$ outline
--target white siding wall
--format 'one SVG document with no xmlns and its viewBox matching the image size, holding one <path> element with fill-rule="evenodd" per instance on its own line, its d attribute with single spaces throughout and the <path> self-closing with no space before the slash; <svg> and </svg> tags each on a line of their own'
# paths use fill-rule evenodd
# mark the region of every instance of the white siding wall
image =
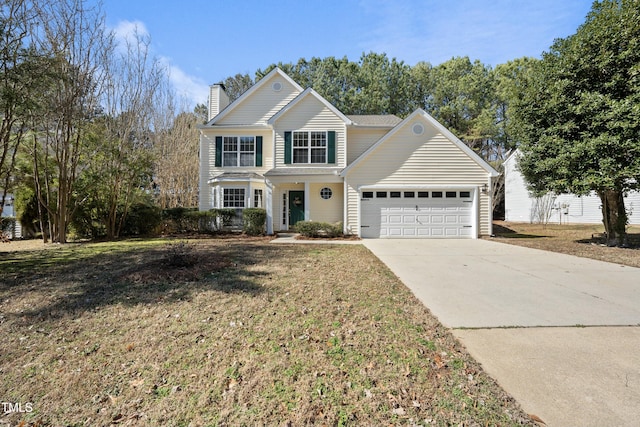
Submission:
<svg viewBox="0 0 640 427">
<path fill-rule="evenodd" d="M 351 164 L 356 159 L 389 131 L 389 129 L 356 128 L 350 127 L 347 131 L 347 165 Z"/>
<path fill-rule="evenodd" d="M 532 200 L 527 189 L 522 175 L 517 169 L 517 155 L 513 154 L 504 163 L 505 189 L 505 220 L 513 222 L 531 222 L 532 218 Z"/>
<path fill-rule="evenodd" d="M 346 167 L 346 161 L 345 139 L 346 127 L 345 123 L 329 109 L 313 96 L 308 96 L 297 104 L 295 109 L 284 114 L 275 124 L 276 163 L 276 167 L 293 167 L 297 166 L 306 167 L 330 167 L 334 166 L 339 167 Z M 319 131 L 332 130 L 336 130 L 336 164 L 290 165 L 284 165 L 284 131 L 297 131 L 299 130 L 315 130 Z"/>
<path fill-rule="evenodd" d="M 517 167 L 518 154 L 516 153 L 505 162 L 505 220 L 512 222 L 532 222 L 536 221 L 534 210 L 535 199 L 528 192 L 524 178 Z M 573 194 L 561 194 L 556 197 L 549 223 L 574 223 L 595 224 L 602 223 L 601 199 L 593 192 L 589 195 L 580 197 Z M 629 217 L 629 224 L 640 225 L 640 192 L 630 192 L 625 198 L 625 204 Z"/>
<path fill-rule="evenodd" d="M 296 97 L 300 92 L 296 88 L 283 78 L 275 73 L 265 84 L 236 107 L 217 123 L 219 125 L 229 125 L 238 124 L 242 125 L 264 123 Z M 276 91 L 271 87 L 275 83 L 280 83 L 282 87 L 280 91 Z"/>
<path fill-rule="evenodd" d="M 457 146 L 436 130 L 427 121 L 417 118 L 423 123 L 425 130 L 424 134 L 417 136 L 411 130 L 414 122 L 408 124 L 380 146 L 361 163 L 348 173 L 347 179 L 348 207 L 348 230 L 354 234 L 358 232 L 358 187 L 364 185 L 389 185 L 397 187 L 404 185 L 442 186 L 443 188 L 449 185 L 479 187 L 488 182 L 488 173 Z M 479 194 L 479 234 L 490 234 L 490 214 L 489 209 L 490 199 L 487 195 Z"/>
</svg>

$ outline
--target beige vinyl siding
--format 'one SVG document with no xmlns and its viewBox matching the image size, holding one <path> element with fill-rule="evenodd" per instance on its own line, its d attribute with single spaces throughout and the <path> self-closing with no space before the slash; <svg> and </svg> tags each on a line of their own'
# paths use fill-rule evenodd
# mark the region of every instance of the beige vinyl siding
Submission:
<svg viewBox="0 0 640 427">
<path fill-rule="evenodd" d="M 440 133 L 426 121 L 422 121 L 425 128 L 424 134 L 417 136 L 411 130 L 414 122 L 410 123 L 387 140 L 347 174 L 348 190 L 347 188 L 348 229 L 354 234 L 358 232 L 358 188 L 363 185 L 387 185 L 395 187 L 422 185 L 432 187 L 460 186 L 479 187 L 488 182 L 488 173 L 457 146 Z M 479 234 L 490 234 L 488 207 L 490 202 L 489 195 L 479 194 Z"/>
<path fill-rule="evenodd" d="M 389 132 L 389 129 L 356 128 L 350 126 L 347 131 L 347 166 L 355 160 L 388 132 Z"/>
<path fill-rule="evenodd" d="M 211 187 L 207 184 L 208 180 L 225 172 L 250 172 L 262 174 L 271 169 L 273 165 L 273 136 L 270 130 L 259 131 L 253 130 L 228 130 L 214 129 L 211 131 L 208 130 L 200 136 L 200 161 L 199 210 L 211 209 L 213 201 L 211 195 Z M 215 140 L 216 136 L 262 136 L 263 141 L 262 156 L 262 167 L 215 167 Z"/>
<path fill-rule="evenodd" d="M 326 184 L 320 183 L 311 183 L 309 186 L 310 216 L 310 220 L 320 222 L 335 223 L 343 221 L 343 183 L 330 183 Z M 330 199 L 322 199 L 320 195 L 320 190 L 325 187 L 332 189 L 332 195 Z"/>
<path fill-rule="evenodd" d="M 276 74 L 258 90 L 246 99 L 217 123 L 219 125 L 241 125 L 265 123 L 269 119 L 295 98 L 301 92 L 287 81 Z M 275 91 L 271 86 L 278 81 L 282 86 L 281 91 Z"/>
<path fill-rule="evenodd" d="M 284 132 L 289 131 L 327 131 L 331 130 L 336 131 L 336 163 L 329 165 L 325 164 L 324 166 L 335 166 L 344 167 L 346 158 L 345 139 L 346 125 L 338 116 L 321 102 L 312 96 L 308 96 L 303 99 L 292 109 L 280 117 L 275 123 L 276 167 L 284 167 Z M 299 166 L 304 167 L 323 166 L 320 164 L 307 165 L 298 164 L 292 164 L 285 167 L 294 167 Z"/>
<path fill-rule="evenodd" d="M 204 138 L 206 141 L 208 153 L 209 175 L 211 177 L 218 175 L 224 172 L 252 172 L 262 174 L 271 169 L 273 164 L 273 139 L 271 130 L 260 131 L 250 130 L 216 130 L 216 133 L 208 133 Z M 262 136 L 263 140 L 262 157 L 263 161 L 261 167 L 215 167 L 215 136 Z"/>
<path fill-rule="evenodd" d="M 208 184 L 208 179 L 212 176 L 210 171 L 215 164 L 215 142 L 213 138 L 211 139 L 206 136 L 201 134 L 199 151 L 200 155 L 199 180 L 199 210 L 209 210 L 212 206 L 211 189 Z"/>
</svg>

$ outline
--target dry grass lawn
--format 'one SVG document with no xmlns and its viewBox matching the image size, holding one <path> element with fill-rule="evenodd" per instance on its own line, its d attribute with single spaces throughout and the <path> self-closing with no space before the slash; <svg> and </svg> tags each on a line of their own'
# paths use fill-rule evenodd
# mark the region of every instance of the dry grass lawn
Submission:
<svg viewBox="0 0 640 427">
<path fill-rule="evenodd" d="M 629 248 L 607 247 L 602 236 L 604 230 L 603 226 L 598 224 L 564 225 L 550 224 L 546 225 L 523 223 L 509 223 L 497 220 L 494 225 L 495 240 L 506 243 L 589 258 L 636 267 L 640 267 L 640 226 L 629 226 Z"/>
<path fill-rule="evenodd" d="M 407 425 L 534 425 L 513 400 L 496 384 L 388 269 L 361 245 L 272 245 L 265 239 L 204 239 L 183 243 L 149 240 L 56 246 L 19 252 L 0 251 L 0 401 L 12 403 L 13 412 L 0 414 L 0 425 L 63 426 L 256 426 L 347 425 L 370 426 Z"/>
</svg>

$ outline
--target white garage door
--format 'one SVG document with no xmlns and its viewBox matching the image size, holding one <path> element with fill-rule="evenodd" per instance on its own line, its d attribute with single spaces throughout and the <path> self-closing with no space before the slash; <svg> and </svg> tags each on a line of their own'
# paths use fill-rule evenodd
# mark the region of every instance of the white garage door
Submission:
<svg viewBox="0 0 640 427">
<path fill-rule="evenodd" d="M 443 190 L 418 191 L 410 190 L 389 190 L 363 191 L 361 199 L 361 236 L 367 238 L 472 238 L 473 228 L 472 224 L 473 212 L 473 192 L 468 190 Z"/>
</svg>

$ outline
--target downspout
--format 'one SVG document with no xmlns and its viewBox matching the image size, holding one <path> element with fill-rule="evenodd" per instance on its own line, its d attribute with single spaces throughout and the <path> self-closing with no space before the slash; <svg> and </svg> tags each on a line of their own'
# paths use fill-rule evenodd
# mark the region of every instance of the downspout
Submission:
<svg viewBox="0 0 640 427">
<path fill-rule="evenodd" d="M 493 237 L 493 206 L 492 204 L 493 200 L 492 196 L 493 192 L 492 179 L 490 173 L 488 176 L 488 195 L 487 193 L 488 201 L 488 227 L 489 235 Z"/>
<path fill-rule="evenodd" d="M 343 176 L 343 233 L 345 234 L 349 234 L 347 227 L 348 221 L 348 193 L 347 195 L 348 188 L 347 183 L 345 178 Z"/>
<path fill-rule="evenodd" d="M 310 204 L 309 186 L 309 182 L 305 180 L 304 187 L 304 213 L 305 221 L 310 221 L 310 208 L 309 204 Z"/>
<path fill-rule="evenodd" d="M 267 235 L 273 235 L 273 208 L 272 204 L 273 196 L 272 198 L 273 186 L 269 180 L 265 179 L 266 194 L 265 197 L 265 205 L 267 217 L 266 225 L 266 229 Z"/>
</svg>

